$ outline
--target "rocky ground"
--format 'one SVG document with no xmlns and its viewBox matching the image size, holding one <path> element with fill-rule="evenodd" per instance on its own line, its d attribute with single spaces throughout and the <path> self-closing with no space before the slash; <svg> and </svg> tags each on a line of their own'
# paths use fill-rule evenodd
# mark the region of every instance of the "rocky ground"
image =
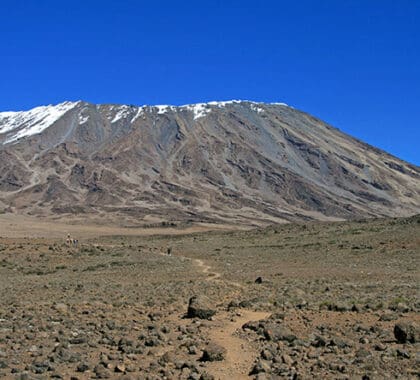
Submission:
<svg viewBox="0 0 420 380">
<path fill-rule="evenodd" d="M 77 246 L 67 246 L 64 239 L 0 237 L 0 377 L 23 379 L 61 378 L 66 379 L 115 378 L 128 379 L 306 379 L 379 379 L 388 378 L 417 379 L 420 375 L 420 305 L 419 294 L 420 216 L 406 219 L 382 219 L 352 222 L 290 224 L 249 231 L 208 232 L 180 235 L 132 236 L 124 235 L 82 239 Z"/>
</svg>

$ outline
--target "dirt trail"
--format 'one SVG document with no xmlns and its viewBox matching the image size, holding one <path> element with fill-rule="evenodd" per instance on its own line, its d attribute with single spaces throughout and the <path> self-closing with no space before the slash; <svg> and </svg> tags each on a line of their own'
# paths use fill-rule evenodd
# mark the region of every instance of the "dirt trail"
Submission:
<svg viewBox="0 0 420 380">
<path fill-rule="evenodd" d="M 258 356 L 258 352 L 249 342 L 234 335 L 235 332 L 243 326 L 247 321 L 255 321 L 267 318 L 271 314 L 266 312 L 257 312 L 249 310 L 242 310 L 241 315 L 233 321 L 230 320 L 228 313 L 221 313 L 216 318 L 216 325 L 209 332 L 209 336 L 210 340 L 226 348 L 227 352 L 225 360 L 220 362 L 213 362 L 208 364 L 208 371 L 217 379 L 223 380 L 226 379 L 249 379 L 249 373 L 255 360 Z"/>
<path fill-rule="evenodd" d="M 208 371 L 218 380 L 231 379 L 239 380 L 244 379 L 249 379 L 249 374 L 252 368 L 253 363 L 258 356 L 258 352 L 249 342 L 234 335 L 246 322 L 264 319 L 269 317 L 271 313 L 242 309 L 240 315 L 233 318 L 229 312 L 218 312 L 214 318 L 214 325 L 210 328 L 208 335 L 211 341 L 224 347 L 227 351 L 225 360 L 218 362 L 207 363 Z M 235 282 L 222 279 L 220 273 L 211 270 L 211 266 L 204 263 L 203 259 L 193 259 L 193 261 L 200 269 L 203 274 L 208 274 L 207 280 L 212 281 L 221 281 L 242 289 L 245 287 L 242 284 Z"/>
<path fill-rule="evenodd" d="M 227 352 L 224 360 L 219 362 L 211 362 L 207 363 L 207 370 L 214 376 L 216 380 L 233 380 L 249 379 L 249 375 L 253 364 L 258 355 L 257 351 L 250 342 L 235 336 L 235 332 L 240 329 L 246 322 L 262 320 L 269 317 L 271 313 L 241 309 L 240 315 L 234 317 L 228 312 L 218 312 L 214 318 L 214 324 L 209 329 L 208 334 L 210 341 L 216 343 L 225 348 Z M 238 288 L 238 292 L 246 287 L 239 283 L 222 279 L 219 272 L 212 271 L 212 267 L 208 265 L 201 259 L 191 259 L 190 257 L 177 254 L 176 256 L 192 260 L 199 269 L 201 273 L 208 275 L 207 280 L 225 282 Z M 161 251 L 157 251 L 158 255 L 167 256 Z"/>
<path fill-rule="evenodd" d="M 202 273 L 210 275 L 208 277 L 209 280 L 215 280 L 221 277 L 221 274 L 217 272 L 209 272 L 211 268 L 211 266 L 205 264 L 203 260 L 199 259 L 194 259 L 194 261 L 197 265 L 198 267 L 202 268 L 201 271 Z"/>
<path fill-rule="evenodd" d="M 221 275 L 219 272 L 211 271 L 212 267 L 208 265 L 205 264 L 203 260 L 199 259 L 193 259 L 193 260 L 200 269 L 201 267 L 201 273 L 205 274 L 209 274 L 208 275 L 207 279 L 210 281 L 220 281 L 235 287 L 237 288 L 244 289 L 245 287 L 241 284 L 237 282 L 223 279 L 221 279 Z"/>
</svg>

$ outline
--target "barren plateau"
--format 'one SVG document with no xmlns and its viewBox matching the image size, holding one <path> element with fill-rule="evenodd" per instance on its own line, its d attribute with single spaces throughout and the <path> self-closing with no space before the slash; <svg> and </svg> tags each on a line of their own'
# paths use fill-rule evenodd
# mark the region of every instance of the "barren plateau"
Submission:
<svg viewBox="0 0 420 380">
<path fill-rule="evenodd" d="M 15 379 L 43 379 L 52 378 L 75 379 L 108 378 L 133 379 L 334 379 L 416 379 L 420 376 L 419 337 L 420 311 L 419 292 L 420 216 L 407 218 L 374 219 L 345 222 L 302 222 L 241 231 L 189 231 L 160 229 L 153 234 L 119 228 L 99 234 L 101 227 L 93 232 L 82 225 L 71 225 L 71 234 L 79 240 L 77 245 L 67 245 L 65 232 L 60 238 L 58 231 L 50 235 L 52 224 L 40 224 L 34 236 L 28 227 L 26 238 L 22 227 L 20 234 L 12 234 L 13 226 L 1 230 L 0 247 L 0 377 Z"/>
</svg>

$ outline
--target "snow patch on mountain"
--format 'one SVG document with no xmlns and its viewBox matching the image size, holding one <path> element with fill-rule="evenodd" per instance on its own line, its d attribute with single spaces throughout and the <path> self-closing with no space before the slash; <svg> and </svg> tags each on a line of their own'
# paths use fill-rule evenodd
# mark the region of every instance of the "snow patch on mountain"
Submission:
<svg viewBox="0 0 420 380">
<path fill-rule="evenodd" d="M 144 115 L 144 108 L 146 107 L 139 107 L 136 114 L 134 116 L 131 121 L 131 123 L 135 122 L 135 121 L 143 115 Z"/>
<path fill-rule="evenodd" d="M 29 111 L 13 112 L 0 112 L 0 134 L 15 132 L 12 134 L 8 135 L 3 144 L 14 142 L 21 138 L 30 136 L 41 133 L 44 130 L 52 125 L 66 113 L 77 105 L 80 102 L 66 102 L 56 105 L 52 105 L 37 107 Z"/>
<path fill-rule="evenodd" d="M 278 105 L 287 107 L 292 108 L 293 108 L 293 107 L 285 103 L 277 102 L 273 102 L 275 103 L 268 103 L 271 105 Z"/>
<path fill-rule="evenodd" d="M 112 120 L 111 123 L 114 123 L 120 120 L 121 119 L 125 118 L 129 115 L 130 109 L 130 107 L 128 106 L 122 105 L 124 106 L 120 106 L 119 109 Z"/>
<path fill-rule="evenodd" d="M 185 108 L 190 111 L 192 111 L 194 116 L 193 115 L 194 120 L 196 120 L 207 115 L 211 110 L 212 109 L 208 108 L 208 104 L 204 103 L 199 103 L 195 104 L 182 106 L 179 108 Z"/>
<path fill-rule="evenodd" d="M 89 115 L 84 115 L 80 114 L 79 117 L 79 124 L 83 124 L 87 122 L 89 119 Z"/>
<path fill-rule="evenodd" d="M 251 104 L 251 106 L 250 106 L 252 110 L 258 113 L 263 113 L 264 111 L 264 109 L 259 106 L 255 104 Z"/>
<path fill-rule="evenodd" d="M 249 101 L 239 100 L 230 100 L 228 101 L 211 101 L 206 104 L 210 104 L 209 105 L 220 107 L 218 108 L 224 107 L 228 105 L 235 104 L 239 104 L 244 102 L 248 102 Z"/>
<path fill-rule="evenodd" d="M 79 124 L 83 124 L 87 122 L 89 120 L 89 116 L 91 116 L 86 112 L 88 112 L 88 108 L 86 107 L 79 112 Z"/>
<path fill-rule="evenodd" d="M 167 105 L 156 105 L 152 107 L 155 109 L 157 109 L 157 114 L 162 115 L 160 114 L 165 114 L 166 112 L 176 110 L 176 108 L 175 106 Z"/>
</svg>

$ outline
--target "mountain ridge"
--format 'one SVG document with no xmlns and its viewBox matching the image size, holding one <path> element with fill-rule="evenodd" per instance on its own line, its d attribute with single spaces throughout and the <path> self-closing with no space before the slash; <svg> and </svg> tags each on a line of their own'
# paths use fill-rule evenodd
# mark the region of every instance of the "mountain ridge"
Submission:
<svg viewBox="0 0 420 380">
<path fill-rule="evenodd" d="M 42 106 L 28 111 L 0 113 L 0 202 L 5 210 L 43 216 L 61 216 L 92 215 L 103 218 L 130 220 L 145 223 L 169 220 L 180 221 L 253 224 L 308 219 L 345 219 L 369 216 L 403 216 L 420 212 L 420 168 L 346 134 L 315 117 L 285 104 L 233 100 L 174 106 L 168 105 L 142 106 L 103 104 L 97 105 L 82 101 L 61 103 L 54 106 Z"/>
</svg>

